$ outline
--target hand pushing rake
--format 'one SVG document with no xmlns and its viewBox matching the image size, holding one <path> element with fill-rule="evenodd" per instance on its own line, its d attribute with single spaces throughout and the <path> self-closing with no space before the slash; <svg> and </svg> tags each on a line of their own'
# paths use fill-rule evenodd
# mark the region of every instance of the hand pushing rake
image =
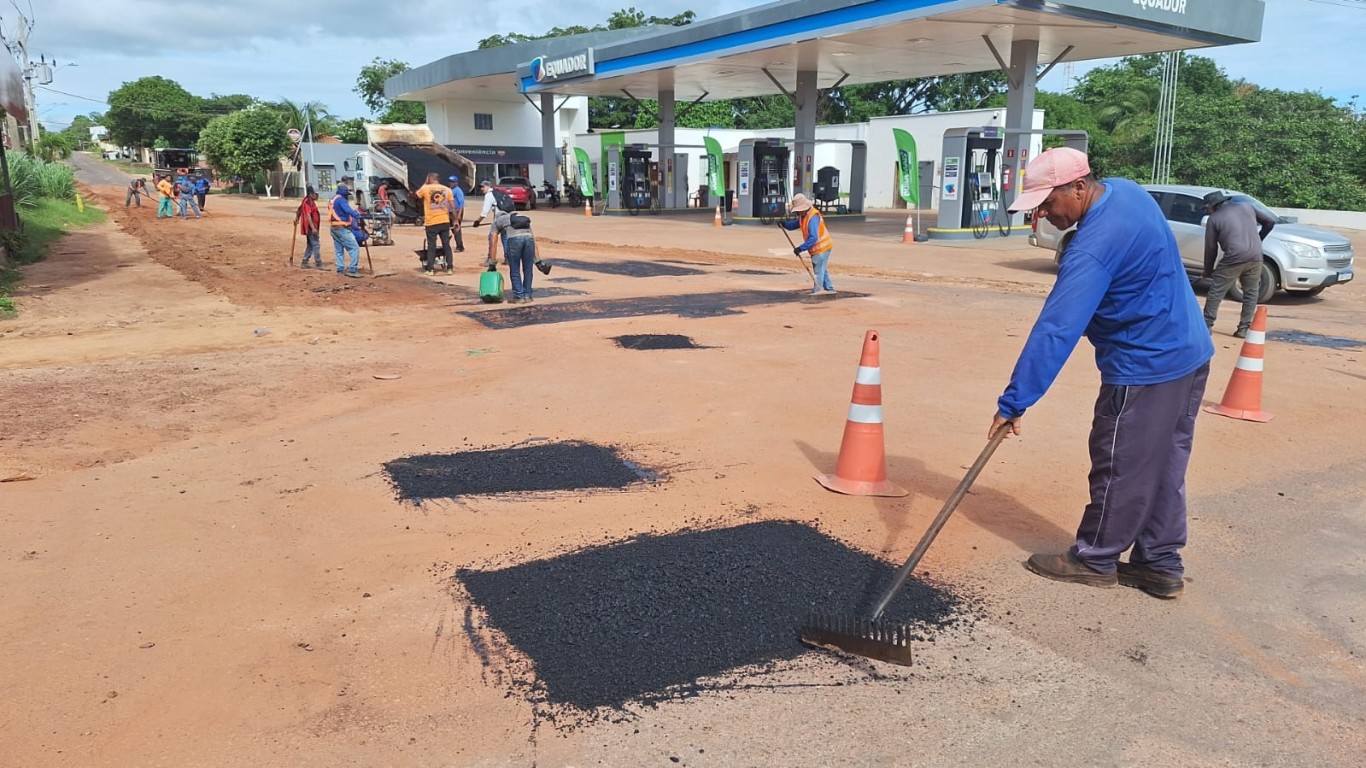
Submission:
<svg viewBox="0 0 1366 768">
<path fill-rule="evenodd" d="M 809 647 L 841 651 L 901 665 L 910 665 L 912 660 L 910 641 L 913 631 L 911 623 L 884 621 L 883 614 L 889 604 L 906 583 L 927 550 L 1012 426 L 1006 422 L 995 432 L 902 566 L 890 587 L 876 605 L 870 619 L 837 614 L 813 613 L 800 630 L 800 641 Z"/>
</svg>

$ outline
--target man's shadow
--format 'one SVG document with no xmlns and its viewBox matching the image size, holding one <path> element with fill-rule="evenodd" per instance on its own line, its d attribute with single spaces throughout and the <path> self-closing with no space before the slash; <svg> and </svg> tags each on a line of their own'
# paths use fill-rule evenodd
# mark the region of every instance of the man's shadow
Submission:
<svg viewBox="0 0 1366 768">
<path fill-rule="evenodd" d="M 963 517 L 996 536 L 1013 543 L 1026 553 L 1060 551 L 1074 540 L 1074 534 L 1019 502 L 1013 496 L 996 489 L 979 477 L 954 514 Z M 911 500 L 918 496 L 934 500 L 940 509 L 961 480 L 961 476 L 949 477 L 929 470 L 920 459 L 889 455 L 887 463 L 896 470 L 889 472 L 889 480 L 912 492 L 908 498 L 872 497 L 886 531 L 882 552 L 903 551 L 908 555 L 933 518 L 912 518 L 907 512 Z M 833 473 L 839 455 L 820 450 L 802 441 L 795 441 L 798 447 L 818 472 Z M 924 527 L 904 535 L 913 523 Z M 970 457 L 964 457 L 964 464 L 970 464 Z M 983 473 L 990 471 L 989 463 Z"/>
</svg>

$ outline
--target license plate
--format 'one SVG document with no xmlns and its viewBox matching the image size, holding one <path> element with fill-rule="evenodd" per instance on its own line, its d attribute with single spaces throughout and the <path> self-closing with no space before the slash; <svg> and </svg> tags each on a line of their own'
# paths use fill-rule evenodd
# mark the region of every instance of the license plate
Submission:
<svg viewBox="0 0 1366 768">
<path fill-rule="evenodd" d="M 1351 281 L 1355 274 L 1351 271 L 1344 271 L 1337 274 L 1338 282 L 1341 283 L 1345 283 Z"/>
</svg>

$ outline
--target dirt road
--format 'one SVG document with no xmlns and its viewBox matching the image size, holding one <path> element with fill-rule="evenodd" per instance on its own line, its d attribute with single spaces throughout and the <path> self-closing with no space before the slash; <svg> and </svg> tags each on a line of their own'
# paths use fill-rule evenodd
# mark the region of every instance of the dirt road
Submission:
<svg viewBox="0 0 1366 768">
<path fill-rule="evenodd" d="M 835 230 L 834 282 L 849 297 L 810 305 L 796 301 L 808 278 L 773 231 L 654 218 L 586 218 L 576 211 L 536 211 L 536 232 L 555 267 L 530 307 L 483 307 L 474 292 L 484 229 L 470 230 L 453 277 L 424 278 L 413 255 L 421 230 L 400 227 L 397 246 L 371 249 L 378 276 L 355 280 L 288 266 L 293 203 L 213 194 L 203 220 L 156 221 L 153 206 L 124 210 L 122 190 L 100 177 L 89 190 L 112 221 L 61 240 L 50 259 L 27 270 L 18 317 L 0 321 L 0 476 L 35 479 L 0 484 L 0 606 L 1 766 L 1008 765 L 1351 766 L 1366 752 L 1366 543 L 1363 420 L 1366 290 L 1361 283 L 1271 305 L 1271 330 L 1300 334 L 1268 345 L 1264 402 L 1277 418 L 1264 426 L 1202 415 L 1191 472 L 1187 595 L 1175 602 L 1046 582 L 1020 567 L 1028 553 L 1065 548 L 1085 499 L 1085 438 L 1097 376 L 1085 344 L 979 482 L 922 563 L 926 580 L 953 595 L 968 619 L 927 633 L 906 669 L 793 650 L 668 691 L 634 678 L 595 629 L 622 625 L 622 615 L 592 618 L 597 607 L 679 583 L 721 608 L 765 612 L 747 590 L 791 557 L 812 579 L 801 551 L 745 552 L 753 572 L 711 572 L 704 566 L 729 529 L 764 521 L 798 521 L 860 553 L 899 563 L 978 451 L 996 399 L 1051 280 L 1048 255 L 1016 239 L 952 245 L 904 244 L 886 223 Z M 410 503 L 398 500 L 383 465 L 410 456 L 563 441 L 608 444 L 660 476 L 624 490 L 560 491 Z M 583 595 L 552 578 L 518 583 L 546 597 L 547 625 L 587 627 L 587 634 L 512 644 L 459 575 L 569 560 L 583 545 L 662 541 L 688 528 L 709 532 L 708 549 Z M 833 468 L 864 330 L 881 330 L 889 473 L 911 496 L 878 500 L 831 495 L 810 478 Z M 620 679 L 628 703 L 590 714 L 551 683 L 551 653 L 570 653 Z M 749 640 L 677 624 L 666 598 L 626 622 L 648 623 L 677 641 L 677 659 L 711 658 Z M 1238 352 L 1231 305 L 1220 322 L 1209 399 L 1219 398 Z M 630 350 L 612 341 L 621 334 L 686 334 L 698 349 Z M 821 576 L 842 587 L 853 575 L 835 570 Z"/>
</svg>

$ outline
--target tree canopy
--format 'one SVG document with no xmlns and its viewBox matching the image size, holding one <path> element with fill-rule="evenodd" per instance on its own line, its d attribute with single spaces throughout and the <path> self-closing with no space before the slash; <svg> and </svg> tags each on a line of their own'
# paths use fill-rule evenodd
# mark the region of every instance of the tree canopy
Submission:
<svg viewBox="0 0 1366 768">
<path fill-rule="evenodd" d="M 200 136 L 198 147 L 213 168 L 223 175 L 249 177 L 273 166 L 294 146 L 287 133 L 287 127 L 277 111 L 259 105 L 210 120 Z"/>
<path fill-rule="evenodd" d="M 109 94 L 107 101 L 109 108 L 105 115 L 105 124 L 113 141 L 118 144 L 141 147 L 158 146 L 191 146 L 208 120 L 201 101 L 175 82 L 159 76 L 152 76 L 126 83 Z"/>
<path fill-rule="evenodd" d="M 1343 106 L 1317 92 L 1262 89 L 1253 84 L 1231 80 L 1215 62 L 1204 57 L 1183 54 L 1176 92 L 1171 170 L 1172 183 L 1226 187 L 1249 194 L 1272 206 L 1366 210 L 1366 125 L 1353 102 Z M 1093 165 L 1104 175 L 1122 176 L 1146 182 L 1150 181 L 1162 60 L 1158 54 L 1125 58 L 1116 64 L 1087 72 L 1070 95 L 1040 94 L 1036 105 L 1044 109 L 1047 127 L 1084 128 L 1091 132 Z"/>
<path fill-rule="evenodd" d="M 378 122 L 391 123 L 422 123 L 426 121 L 425 106 L 422 102 L 391 100 L 384 95 L 384 84 L 390 78 L 412 68 L 405 62 L 391 59 L 387 60 L 375 57 L 371 62 L 361 68 L 353 91 L 360 96 Z"/>
</svg>

